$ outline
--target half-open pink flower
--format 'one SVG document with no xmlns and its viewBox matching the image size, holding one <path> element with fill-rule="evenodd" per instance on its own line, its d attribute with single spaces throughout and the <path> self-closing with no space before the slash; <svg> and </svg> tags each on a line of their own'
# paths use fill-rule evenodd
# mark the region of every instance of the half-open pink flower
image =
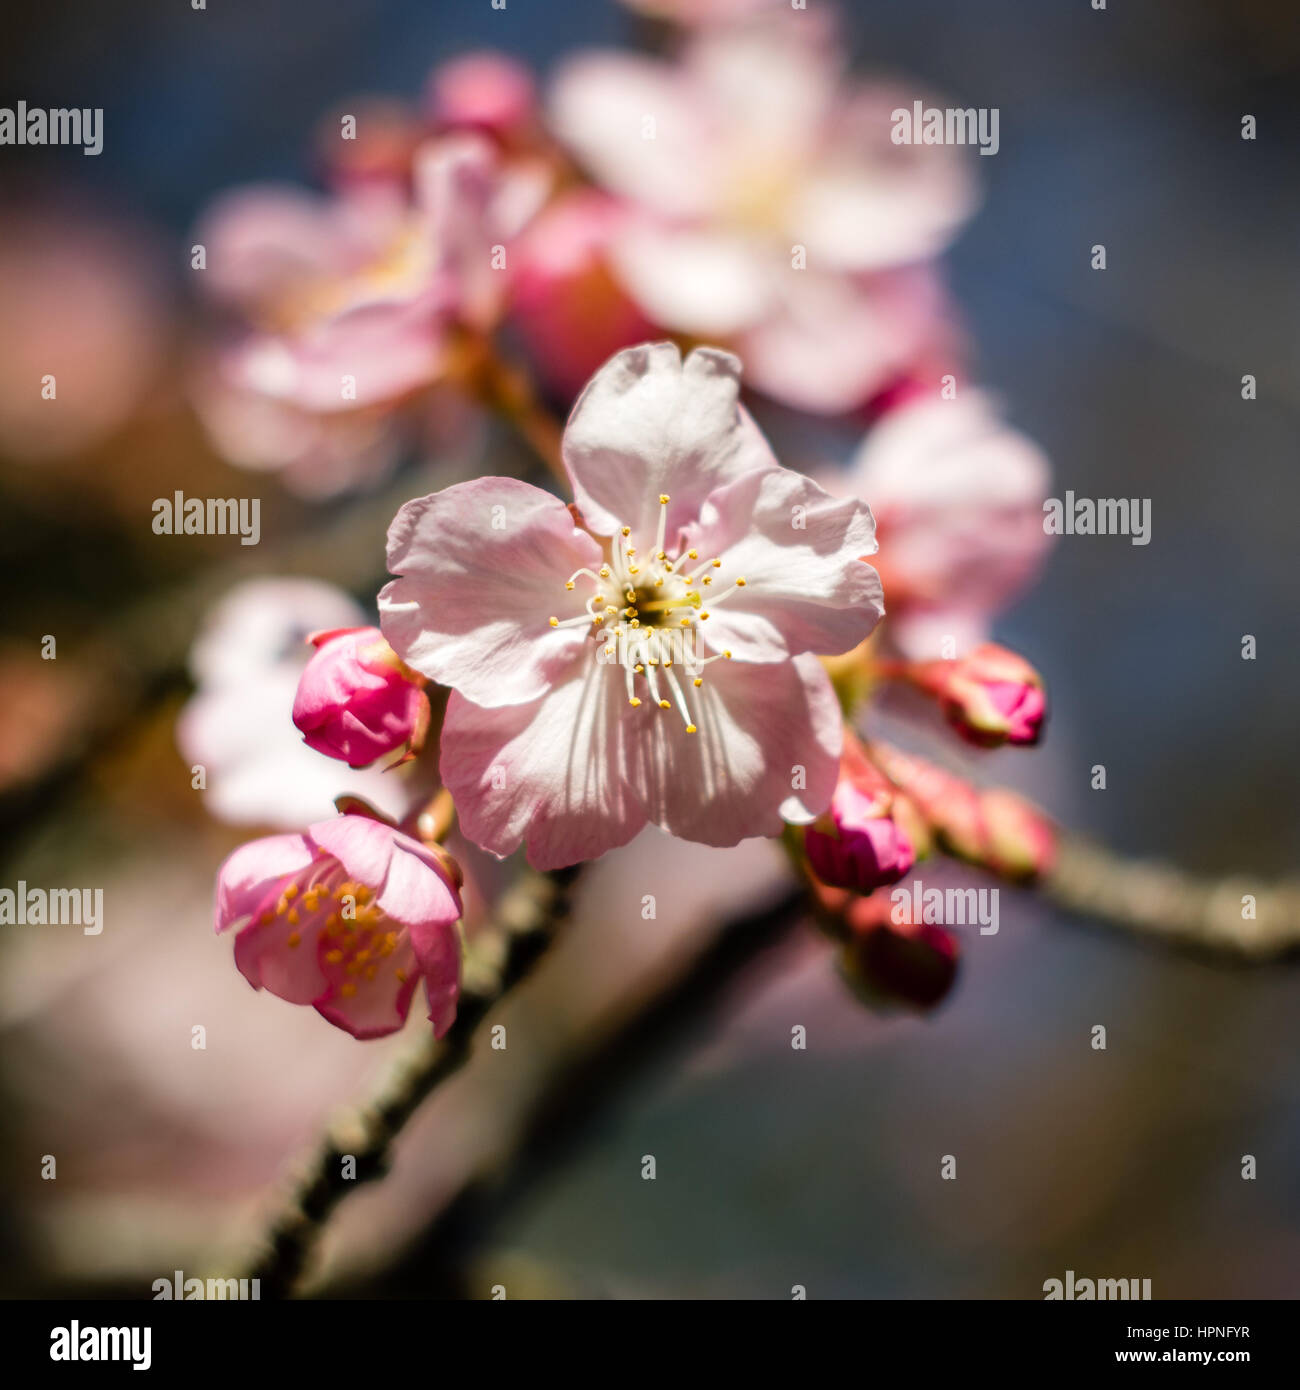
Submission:
<svg viewBox="0 0 1300 1390">
<path fill-rule="evenodd" d="M 1034 668 L 1019 655 L 995 643 L 984 643 L 959 660 L 916 663 L 909 676 L 913 683 L 937 697 L 946 718 L 967 741 L 982 747 L 995 747 L 1003 744 L 1028 745 L 1038 743 L 1047 708 L 1042 679 Z"/>
<path fill-rule="evenodd" d="M 740 363 L 727 353 L 699 348 L 684 361 L 671 343 L 624 350 L 598 371 L 573 409 L 562 445 L 577 508 L 520 481 L 488 477 L 407 503 L 389 528 L 388 564 L 396 578 L 380 594 L 381 629 L 396 652 L 412 668 L 452 689 L 442 733 L 441 771 L 469 839 L 502 856 L 526 841 L 531 862 L 544 869 L 579 862 L 629 841 L 648 821 L 687 839 L 723 846 L 811 820 L 828 804 L 835 782 L 843 725 L 829 678 L 815 654 L 844 652 L 864 640 L 883 612 L 878 578 L 865 559 L 875 548 L 872 514 L 856 499 L 834 500 L 808 478 L 780 467 L 738 399 Z"/>
<path fill-rule="evenodd" d="M 218 872 L 215 930 L 236 929 L 235 960 L 250 983 L 292 1003 L 311 1004 L 330 1022 L 359 1038 L 379 1037 L 397 1030 L 406 1020 L 417 982 L 423 979 L 435 1034 L 442 1036 L 454 1020 L 459 987 L 460 943 L 456 925 L 463 909 L 448 857 L 428 848 L 389 825 L 361 814 L 347 814 L 313 825 L 301 834 L 277 835 L 247 843 L 228 857 Z"/>
<path fill-rule="evenodd" d="M 364 766 L 410 742 L 426 719 L 428 706 L 421 679 L 405 667 L 375 627 L 361 627 L 322 632 L 312 636 L 316 651 L 303 672 L 294 701 L 292 718 L 311 748 L 356 767 Z"/>
</svg>

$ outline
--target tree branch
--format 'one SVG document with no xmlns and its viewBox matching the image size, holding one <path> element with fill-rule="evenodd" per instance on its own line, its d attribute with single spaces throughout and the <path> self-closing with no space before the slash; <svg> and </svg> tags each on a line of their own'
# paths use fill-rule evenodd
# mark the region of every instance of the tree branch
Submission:
<svg viewBox="0 0 1300 1390">
<path fill-rule="evenodd" d="M 398 1061 L 376 1095 L 327 1133 L 271 1226 L 266 1247 L 244 1277 L 260 1279 L 264 1298 L 286 1297 L 293 1292 L 322 1229 L 339 1202 L 360 1184 L 382 1176 L 387 1170 L 391 1142 L 428 1094 L 466 1062 L 477 1029 L 490 1009 L 522 979 L 549 944 L 569 911 L 571 890 L 577 868 L 546 874 L 526 870 L 505 893 L 489 926 L 478 932 L 468 948 L 456 1020 L 440 1041 L 426 1031 L 409 1054 Z M 355 1159 L 355 1175 L 344 1177 L 345 1158 Z"/>
</svg>

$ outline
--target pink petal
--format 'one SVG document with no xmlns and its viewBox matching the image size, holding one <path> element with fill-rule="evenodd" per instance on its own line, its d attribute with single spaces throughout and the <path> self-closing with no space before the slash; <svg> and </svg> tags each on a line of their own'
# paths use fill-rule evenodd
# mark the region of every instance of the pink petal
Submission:
<svg viewBox="0 0 1300 1390">
<path fill-rule="evenodd" d="M 529 862 L 539 869 L 557 868 L 594 858 L 629 841 L 645 824 L 645 816 L 623 778 L 625 729 L 624 716 L 640 712 L 627 707 L 621 672 L 598 665 L 592 658 L 581 675 L 553 689 L 538 702 L 501 709 L 483 709 L 454 693 L 448 703 L 441 743 L 441 778 L 454 796 L 465 836 L 488 851 L 504 857 L 526 841 Z"/>
<path fill-rule="evenodd" d="M 453 928 L 420 926 L 411 930 L 410 939 L 424 983 L 429 1009 L 428 1016 L 437 1037 L 441 1038 L 454 1021 L 458 1001 L 461 965 L 461 946 L 459 933 Z"/>
<path fill-rule="evenodd" d="M 397 577 L 382 590 L 378 600 L 384 636 L 408 665 L 484 706 L 512 705 L 538 698 L 582 652 L 587 640 L 586 628 L 551 629 L 549 617 L 582 612 L 564 584 L 578 568 L 599 568 L 603 558 L 593 539 L 577 529 L 565 505 L 548 493 L 513 479 L 481 478 L 405 504 L 388 530 L 388 567 Z"/>
<path fill-rule="evenodd" d="M 776 283 L 780 298 L 763 320 L 738 336 L 735 346 L 745 362 L 748 384 L 784 403 L 814 413 L 839 414 L 857 408 L 938 340 L 946 329 L 941 288 L 933 270 L 927 266 L 894 270 L 865 278 L 787 268 Z"/>
<path fill-rule="evenodd" d="M 742 236 L 703 229 L 676 229 L 656 219 L 640 219 L 612 239 L 610 257 L 624 288 L 652 321 L 671 326 L 674 330 L 702 337 L 720 337 L 732 334 L 761 318 L 772 293 L 773 264 L 765 248 Z"/>
<path fill-rule="evenodd" d="M 598 533 L 611 534 L 621 526 L 631 526 L 634 543 L 645 549 L 653 543 L 661 509 L 660 494 L 668 494 L 667 537 L 694 518 L 709 492 L 748 471 L 777 464 L 765 440 L 739 401 L 740 363 L 735 357 L 715 349 L 695 349 L 683 363 L 678 348 L 670 342 L 628 348 L 604 364 L 573 408 L 563 439 L 564 458 L 584 520 Z"/>
<path fill-rule="evenodd" d="M 852 649 L 868 636 L 885 611 L 878 574 L 863 558 L 877 551 L 870 509 L 852 499 L 836 500 L 808 477 L 782 468 L 746 476 L 712 494 L 702 509 L 699 525 L 686 530 L 690 545 L 704 555 L 722 558 L 712 590 L 702 595 L 709 618 L 699 629 L 714 651 L 730 650 L 741 661 L 772 662 L 803 651 L 832 655 Z M 713 603 L 739 576 L 746 586 Z"/>
<path fill-rule="evenodd" d="M 219 933 L 253 914 L 272 888 L 307 867 L 313 858 L 313 848 L 302 834 L 281 834 L 258 839 L 245 844 L 228 856 L 218 870 L 214 926 Z"/>
<path fill-rule="evenodd" d="M 808 823 L 828 805 L 836 785 L 842 737 L 842 715 L 829 678 L 817 658 L 805 655 L 788 662 L 760 665 L 724 660 L 708 666 L 702 684 L 688 696 L 698 734 L 687 735 L 673 710 L 637 709 L 639 727 L 632 776 L 649 819 L 674 835 L 714 846 L 731 846 L 748 837 L 780 835 L 784 822 Z"/>
<path fill-rule="evenodd" d="M 720 193 L 710 119 L 698 93 L 680 71 L 655 60 L 613 52 L 594 51 L 575 55 L 561 66 L 550 92 L 551 125 L 560 140 L 571 148 L 601 186 L 675 218 L 705 215 L 715 206 Z M 653 120 L 653 136 L 648 135 L 647 117 Z"/>
<path fill-rule="evenodd" d="M 419 976 L 414 952 L 408 941 L 404 940 L 393 954 L 378 961 L 374 978 L 367 980 L 364 975 L 348 976 L 342 966 L 323 965 L 322 969 L 329 983 L 325 991 L 311 1001 L 324 1018 L 359 1039 L 371 1039 L 395 1032 L 405 1023 Z M 405 979 L 398 979 L 397 970 L 403 971 Z M 344 989 L 350 986 L 354 992 L 345 995 Z"/>
</svg>

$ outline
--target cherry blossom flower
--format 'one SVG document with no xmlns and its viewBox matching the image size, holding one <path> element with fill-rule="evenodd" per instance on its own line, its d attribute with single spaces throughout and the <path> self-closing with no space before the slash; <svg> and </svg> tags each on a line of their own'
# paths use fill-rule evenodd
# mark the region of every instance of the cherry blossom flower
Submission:
<svg viewBox="0 0 1300 1390">
<path fill-rule="evenodd" d="M 311 638 L 317 649 L 301 676 L 293 706 L 293 720 L 310 748 L 356 767 L 365 766 L 409 743 L 428 717 L 428 702 L 421 688 L 422 682 L 404 667 L 375 627 L 322 631 Z"/>
<path fill-rule="evenodd" d="M 1049 543 L 1042 525 L 1042 504 L 1049 482 L 1049 465 L 1034 443 L 1004 423 L 989 396 L 968 388 L 949 401 L 932 394 L 910 396 L 884 414 L 864 440 L 852 465 L 848 487 L 854 495 L 869 497 L 879 525 L 882 550 L 880 566 L 890 604 L 890 637 L 906 654 L 918 658 L 960 654 L 987 638 L 990 618 L 1009 604 L 1032 580 Z M 941 637 L 952 637 L 955 650 L 942 653 Z"/>
<path fill-rule="evenodd" d="M 336 797 L 348 791 L 358 794 L 388 814 L 402 816 L 412 795 L 402 772 L 347 772 L 338 762 L 307 747 L 289 717 L 310 651 L 307 638 L 313 631 L 360 626 L 365 613 L 340 589 L 315 581 L 273 578 L 253 580 L 232 589 L 208 616 L 190 652 L 190 666 L 198 689 L 178 718 L 176 738 L 186 763 L 203 768 L 205 805 L 210 814 L 225 822 L 293 829 L 330 813 Z"/>
<path fill-rule="evenodd" d="M 417 982 L 423 979 L 435 1034 L 442 1037 L 454 1019 L 459 988 L 460 946 L 456 925 L 462 913 L 457 880 L 447 855 L 428 848 L 389 825 L 358 814 L 346 814 L 311 826 L 303 833 L 267 837 L 242 846 L 226 859 L 218 873 L 215 925 L 218 932 L 236 929 L 235 958 L 239 970 L 255 988 L 264 988 L 291 1003 L 311 1004 L 328 1020 L 358 1038 L 375 1038 L 395 1031 L 405 1022 Z"/>
<path fill-rule="evenodd" d="M 676 64 L 615 51 L 574 56 L 560 69 L 551 96 L 552 126 L 602 188 L 626 200 L 637 214 L 612 246 L 612 259 L 624 286 L 651 320 L 675 334 L 729 344 L 743 357 L 751 385 L 797 408 L 835 414 L 859 406 L 946 331 L 938 282 L 928 263 L 944 248 L 973 206 L 972 183 L 959 152 L 948 146 L 903 146 L 891 143 L 891 112 L 912 98 L 888 87 L 845 80 L 838 50 L 817 25 L 785 17 L 790 23 L 696 35 Z"/>
<path fill-rule="evenodd" d="M 563 454 L 577 506 L 516 480 L 484 477 L 405 504 L 390 527 L 388 561 L 395 578 L 380 594 L 381 628 L 406 664 L 452 689 L 442 733 L 440 770 L 470 840 L 501 856 L 526 841 L 530 861 L 542 869 L 579 862 L 626 843 L 649 821 L 683 838 L 721 846 L 811 820 L 828 805 L 836 780 L 843 725 L 830 680 L 815 654 L 844 652 L 863 642 L 883 612 L 878 577 L 864 559 L 875 550 L 872 514 L 856 499 L 834 500 L 808 478 L 781 467 L 738 401 L 740 363 L 717 349 L 696 349 L 684 362 L 672 343 L 625 349 L 599 371 L 577 402 L 564 433 Z"/>
<path fill-rule="evenodd" d="M 634 216 L 620 201 L 596 189 L 578 188 L 559 195 L 523 231 L 511 251 L 511 282 L 508 319 L 526 348 L 534 371 L 545 384 L 566 399 L 573 399 L 597 368 L 620 348 L 645 340 L 656 332 L 652 324 L 616 279 L 610 259 L 611 249 Z"/>
<path fill-rule="evenodd" d="M 533 162 L 519 169 L 506 163 L 488 139 L 471 133 L 455 133 L 424 143 L 415 154 L 409 194 L 390 181 L 348 182 L 331 196 L 270 185 L 229 194 L 208 213 L 195 238 L 206 247 L 205 285 L 232 325 L 196 378 L 195 405 L 217 448 L 241 466 L 285 469 L 288 484 L 306 493 L 326 494 L 371 480 L 391 467 L 404 440 L 402 407 L 444 377 L 455 363 L 455 331 L 462 326 L 479 333 L 492 328 L 501 313 L 505 277 L 491 267 L 491 248 L 512 238 L 545 197 L 548 175 Z"/>
</svg>

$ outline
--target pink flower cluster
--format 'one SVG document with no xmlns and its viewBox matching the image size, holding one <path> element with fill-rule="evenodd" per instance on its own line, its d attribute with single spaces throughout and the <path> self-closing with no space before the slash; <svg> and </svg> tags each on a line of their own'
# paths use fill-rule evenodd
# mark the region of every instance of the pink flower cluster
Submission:
<svg viewBox="0 0 1300 1390">
<path fill-rule="evenodd" d="M 619 849 L 645 828 L 724 848 L 751 837 L 782 837 L 840 935 L 857 985 L 932 1004 L 956 973 L 957 941 L 941 928 L 893 922 L 879 896 L 936 847 L 1004 877 L 1028 879 L 1051 868 L 1052 828 L 1028 807 L 878 742 L 868 728 L 874 691 L 890 683 L 921 693 L 969 745 L 1033 745 L 1047 713 L 1042 679 L 1022 658 L 990 641 L 992 619 L 1027 587 L 1043 557 L 1047 462 L 965 378 L 935 262 L 975 203 L 969 166 L 952 147 L 893 145 L 887 118 L 900 90 L 848 76 L 826 24 L 731 3 L 714 7 L 671 58 L 587 52 L 562 63 L 543 103 L 517 63 L 477 54 L 434 73 L 421 108 L 362 107 L 355 145 L 322 144 L 327 193 L 257 189 L 228 197 L 206 219 L 207 286 L 223 320 L 197 380 L 198 407 L 217 445 L 248 466 L 280 468 L 289 486 L 317 495 L 342 491 L 394 466 L 405 440 L 447 387 L 518 420 L 545 396 L 573 403 L 553 465 L 563 496 L 513 476 L 478 476 L 406 502 L 392 521 L 376 627 L 354 611 L 302 626 L 315 650 L 273 663 L 280 706 L 274 760 L 285 758 L 288 715 L 317 764 L 381 786 L 385 815 L 344 799 L 340 816 L 236 850 L 219 874 L 217 928 L 236 932 L 236 960 L 247 979 L 366 1038 L 400 1027 L 422 978 L 437 1031 L 451 1024 L 459 975 L 459 871 L 420 813 L 436 792 L 452 801 L 463 838 L 498 858 L 522 849 L 536 869 L 557 870 Z M 846 466 L 784 467 L 757 421 L 778 401 L 777 424 L 827 415 L 846 441 Z M 182 737 L 195 761 L 217 742 L 202 682 Z"/>
</svg>

